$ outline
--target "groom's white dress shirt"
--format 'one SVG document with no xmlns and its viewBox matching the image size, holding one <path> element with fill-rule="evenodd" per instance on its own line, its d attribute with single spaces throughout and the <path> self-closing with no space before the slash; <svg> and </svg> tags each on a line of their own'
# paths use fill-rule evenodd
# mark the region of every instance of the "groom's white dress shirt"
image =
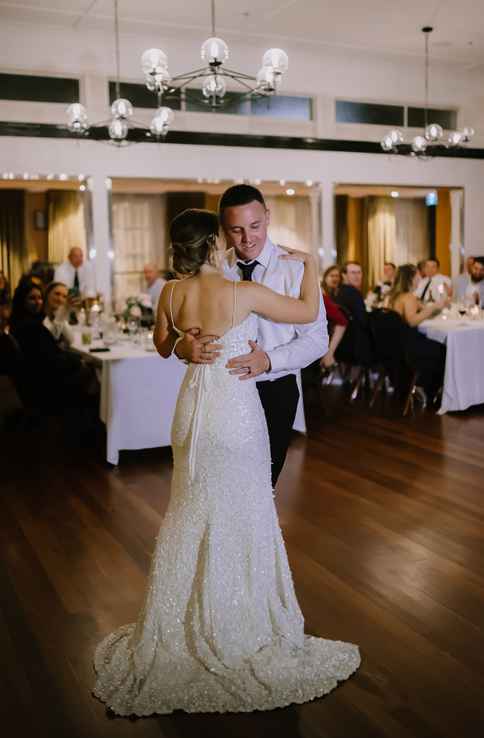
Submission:
<svg viewBox="0 0 484 738">
<path fill-rule="evenodd" d="M 268 354 L 271 364 L 271 371 L 258 377 L 258 381 L 267 380 L 272 381 L 306 367 L 328 351 L 328 338 L 326 314 L 322 297 L 320 298 L 319 317 L 313 323 L 297 325 L 273 322 L 258 315 L 258 344 Z M 268 238 L 263 249 L 256 259 L 258 263 L 254 269 L 252 276 L 253 281 L 263 284 L 281 294 L 298 298 L 304 271 L 304 266 L 301 262 L 280 260 L 279 256 L 288 253 L 283 249 L 275 244 Z M 238 258 L 233 248 L 227 252 L 224 271 L 227 278 L 237 281 L 242 279 L 241 271 L 237 264 Z"/>
</svg>

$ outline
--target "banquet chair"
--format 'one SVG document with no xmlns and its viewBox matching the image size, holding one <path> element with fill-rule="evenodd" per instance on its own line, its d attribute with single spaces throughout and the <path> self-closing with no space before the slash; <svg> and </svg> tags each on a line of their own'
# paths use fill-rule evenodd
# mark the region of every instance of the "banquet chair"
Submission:
<svg viewBox="0 0 484 738">
<path fill-rule="evenodd" d="M 363 388 L 369 389 L 371 385 L 370 380 L 370 372 L 374 364 L 374 355 L 370 333 L 366 326 L 355 320 L 350 320 L 346 331 L 340 344 L 337 349 L 335 357 L 339 365 L 342 365 L 342 376 L 350 385 L 350 401 L 355 401 Z"/>
<path fill-rule="evenodd" d="M 394 388 L 396 395 L 403 398 L 403 415 L 406 416 L 411 408 L 413 412 L 415 399 L 419 399 L 424 407 L 426 406 L 426 396 L 418 385 L 419 373 L 414 367 L 410 366 L 406 356 L 405 345 L 406 327 L 400 315 L 396 311 L 385 309 L 375 309 L 369 316 L 369 325 L 374 347 L 376 363 L 377 378 L 370 402 L 370 408 L 374 405 L 379 394 L 385 389 L 388 381 Z"/>
</svg>

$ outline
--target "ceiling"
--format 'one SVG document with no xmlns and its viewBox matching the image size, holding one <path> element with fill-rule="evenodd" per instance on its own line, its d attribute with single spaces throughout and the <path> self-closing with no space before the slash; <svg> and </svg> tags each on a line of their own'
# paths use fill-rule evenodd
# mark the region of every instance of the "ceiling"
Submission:
<svg viewBox="0 0 484 738">
<path fill-rule="evenodd" d="M 484 34 L 482 0 L 426 0 L 405 0 L 399 3 L 383 0 L 220 0 L 216 3 L 217 33 L 222 37 L 256 41 L 267 40 L 268 44 L 325 46 L 360 49 L 373 52 L 416 55 L 423 54 L 423 39 L 420 30 L 423 25 L 433 25 L 435 30 L 431 38 L 431 56 L 474 66 L 484 63 Z M 122 31 L 132 33 L 199 34 L 201 40 L 210 34 L 210 0 L 118 0 Z M 112 28 L 113 0 L 0 0 L 0 19 L 23 23 L 70 28 Z"/>
</svg>

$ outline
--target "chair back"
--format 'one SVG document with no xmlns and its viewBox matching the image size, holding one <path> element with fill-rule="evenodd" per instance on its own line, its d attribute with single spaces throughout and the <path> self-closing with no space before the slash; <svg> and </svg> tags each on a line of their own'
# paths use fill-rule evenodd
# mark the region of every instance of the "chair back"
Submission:
<svg viewBox="0 0 484 738">
<path fill-rule="evenodd" d="M 371 312 L 369 316 L 369 327 L 372 339 L 376 360 L 385 366 L 395 366 L 399 364 L 405 363 L 406 325 L 401 317 L 396 311 L 387 309 L 376 309 Z"/>
</svg>

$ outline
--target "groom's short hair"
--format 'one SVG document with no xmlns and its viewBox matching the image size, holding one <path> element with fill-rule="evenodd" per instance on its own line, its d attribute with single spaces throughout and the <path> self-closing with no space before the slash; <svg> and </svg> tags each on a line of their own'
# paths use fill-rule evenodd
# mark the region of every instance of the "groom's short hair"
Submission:
<svg viewBox="0 0 484 738">
<path fill-rule="evenodd" d="M 254 201 L 261 203 L 265 208 L 266 206 L 264 198 L 261 192 L 255 187 L 245 184 L 239 184 L 231 187 L 226 190 L 221 197 L 219 203 L 219 217 L 222 222 L 224 212 L 226 208 L 244 205 L 248 204 Z"/>
</svg>

